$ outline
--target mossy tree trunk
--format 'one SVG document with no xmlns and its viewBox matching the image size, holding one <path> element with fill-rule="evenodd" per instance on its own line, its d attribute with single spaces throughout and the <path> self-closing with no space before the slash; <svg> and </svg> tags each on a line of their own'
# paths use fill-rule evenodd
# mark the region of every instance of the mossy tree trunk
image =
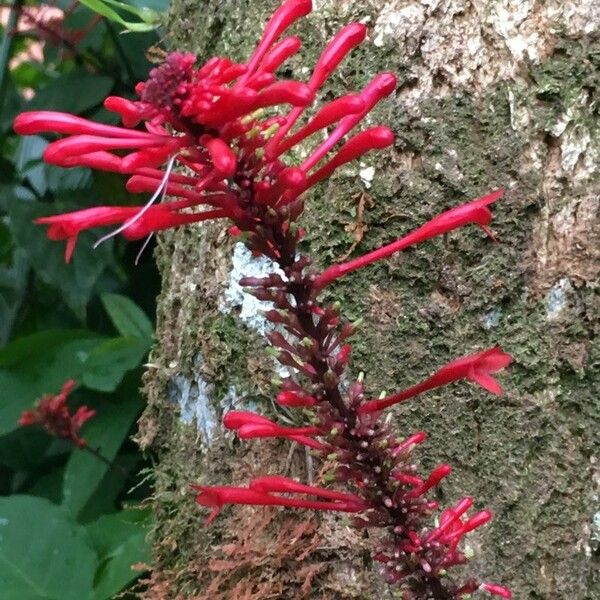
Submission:
<svg viewBox="0 0 600 600">
<path fill-rule="evenodd" d="M 396 95 L 371 120 L 390 124 L 398 136 L 393 150 L 373 155 L 319 187 L 306 203 L 307 250 L 324 266 L 351 251 L 358 254 L 400 235 L 447 207 L 505 185 L 507 197 L 492 210 L 499 244 L 490 243 L 471 227 L 353 275 L 331 289 L 349 318 L 365 317 L 367 323 L 356 337 L 351 370 L 364 371 L 370 393 L 404 388 L 452 358 L 498 343 L 516 358 L 503 380 L 507 394 L 497 399 L 464 384 L 433 393 L 393 411 L 399 431 L 428 430 L 430 437 L 419 457 L 425 468 L 444 461 L 456 467 L 439 500 L 446 503 L 468 493 L 496 513 L 493 524 L 471 538 L 473 573 L 513 587 L 516 599 L 600 599 L 599 559 L 600 527 L 598 452 L 600 341 L 599 263 L 600 61 L 600 10 L 595 0 L 365 0 L 318 0 L 313 14 L 298 29 L 305 42 L 302 57 L 291 60 L 289 74 L 303 79 L 325 41 L 341 26 L 356 18 L 370 25 L 370 39 L 345 62 L 324 93 L 359 89 L 379 70 L 396 71 L 400 82 Z M 244 483 L 252 474 L 287 471 L 297 477 L 318 476 L 321 465 L 309 465 L 303 453 L 263 442 L 240 445 L 221 432 L 218 424 L 222 411 L 233 405 L 273 411 L 271 381 L 275 368 L 260 334 L 261 312 L 232 283 L 239 271 L 261 268 L 216 225 L 179 230 L 161 238 L 157 255 L 164 282 L 159 304 L 158 339 L 146 380 L 149 406 L 140 424 L 139 443 L 156 451 L 156 563 L 148 598 L 393 598 L 370 564 L 366 541 L 352 532 L 344 519 L 239 508 L 225 511 L 212 528 L 202 528 L 205 512 L 194 504 L 190 482 Z M 172 0 L 169 45 L 206 57 L 220 53 L 240 60 L 249 55 L 275 0 Z"/>
</svg>

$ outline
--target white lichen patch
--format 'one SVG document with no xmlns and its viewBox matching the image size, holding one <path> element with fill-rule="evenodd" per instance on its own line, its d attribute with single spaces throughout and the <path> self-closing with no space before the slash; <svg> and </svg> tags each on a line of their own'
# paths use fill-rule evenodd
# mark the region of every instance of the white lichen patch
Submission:
<svg viewBox="0 0 600 600">
<path fill-rule="evenodd" d="M 371 166 L 372 167 L 364 167 L 359 170 L 359 175 L 365 187 L 365 188 L 369 189 L 371 186 L 374 178 L 375 172 L 375 168 Z M 362 168 L 362 163 L 361 166 Z"/>
<path fill-rule="evenodd" d="M 181 422 L 188 424 L 195 424 L 202 436 L 202 440 L 206 445 L 210 444 L 218 430 L 218 424 L 217 415 L 212 403 L 211 397 L 213 392 L 213 386 L 196 372 L 191 380 L 180 373 L 171 379 L 167 391 L 169 400 L 178 405 Z"/>
<path fill-rule="evenodd" d="M 590 133 L 583 127 L 575 127 L 570 129 L 564 134 L 561 146 L 561 165 L 564 171 L 568 172 L 572 172 L 579 160 L 586 152 L 591 141 Z"/>
<path fill-rule="evenodd" d="M 283 276 L 283 272 L 269 259 L 263 256 L 255 257 L 243 243 L 237 243 L 234 247 L 231 270 L 229 274 L 229 283 L 223 294 L 223 300 L 219 307 L 221 311 L 228 314 L 239 309 L 239 318 L 249 327 L 261 335 L 272 329 L 272 325 L 264 318 L 264 311 L 274 308 L 272 303 L 259 300 L 252 295 L 246 292 L 239 282 L 242 277 L 264 277 L 275 272 Z"/>
<path fill-rule="evenodd" d="M 415 50 L 419 40 L 413 36 L 413 32 L 417 31 L 422 27 L 425 20 L 425 7 L 419 2 L 415 2 L 402 6 L 405 3 L 393 2 L 385 5 L 377 18 L 374 29 L 374 37 L 373 41 L 374 45 L 380 47 L 385 45 L 388 41 L 392 42 L 400 38 L 404 38 Z"/>
<path fill-rule="evenodd" d="M 561 31 L 567 31 L 570 36 L 577 37 L 600 30 L 600 3 L 595 0 L 547 0 L 543 3 L 532 0 L 498 0 L 488 3 L 480 3 L 469 0 L 394 0 L 384 3 L 375 19 L 372 42 L 377 46 L 393 45 L 402 55 L 410 58 L 412 85 L 399 90 L 399 100 L 407 110 L 418 112 L 422 98 L 440 97 L 456 93 L 461 89 L 478 96 L 500 81 L 524 83 L 523 72 L 527 71 L 531 62 L 539 63 L 552 54 Z M 519 115 L 515 125 L 525 115 Z"/>
<path fill-rule="evenodd" d="M 568 278 L 561 278 L 550 290 L 546 297 L 546 315 L 548 320 L 553 320 L 559 317 L 568 304 L 568 298 L 569 294 L 572 290 L 572 285 Z"/>
<path fill-rule="evenodd" d="M 494 328 L 498 326 L 500 322 L 502 315 L 502 310 L 499 308 L 495 308 L 484 314 L 483 320 L 483 325 L 485 329 L 489 330 Z"/>
</svg>

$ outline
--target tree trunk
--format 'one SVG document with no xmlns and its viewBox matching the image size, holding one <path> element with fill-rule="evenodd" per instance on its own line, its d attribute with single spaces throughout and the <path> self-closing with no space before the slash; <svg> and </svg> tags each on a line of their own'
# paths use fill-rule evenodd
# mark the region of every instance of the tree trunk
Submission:
<svg viewBox="0 0 600 600">
<path fill-rule="evenodd" d="M 400 77 L 397 93 L 369 121 L 389 124 L 398 136 L 394 149 L 373 154 L 322 185 L 306 201 L 307 250 L 324 266 L 392 240 L 446 208 L 504 185 L 507 196 L 493 208 L 496 245 L 470 227 L 347 277 L 331 289 L 349 319 L 365 317 L 365 325 L 355 339 L 351 372 L 363 372 L 371 395 L 408 387 L 451 359 L 499 343 L 516 358 L 502 381 L 507 393 L 499 399 L 465 384 L 430 393 L 392 411 L 399 431 L 427 430 L 430 438 L 418 456 L 425 468 L 447 461 L 456 468 L 439 497 L 445 505 L 468 493 L 496 513 L 493 523 L 470 537 L 472 574 L 512 587 L 515 599 L 600 599 L 599 557 L 598 452 L 600 337 L 598 278 L 600 260 L 599 193 L 600 4 L 594 0 L 317 0 L 314 12 L 296 30 L 304 41 L 301 57 L 290 60 L 289 74 L 304 80 L 326 40 L 343 25 L 355 19 L 369 24 L 369 39 L 342 64 L 325 92 L 338 94 L 360 88 L 378 71 L 393 71 Z M 349 528 L 347 518 L 238 507 L 228 509 L 208 528 L 202 527 L 206 512 L 195 504 L 190 483 L 244 484 L 252 474 L 280 472 L 317 480 L 321 466 L 287 445 L 261 442 L 239 444 L 220 430 L 221 413 L 232 406 L 274 411 L 272 379 L 277 370 L 261 334 L 264 324 L 260 308 L 234 284 L 239 275 L 270 268 L 228 237 L 220 224 L 176 230 L 161 237 L 157 254 L 164 285 L 159 299 L 157 344 L 145 379 L 149 405 L 140 425 L 139 444 L 156 452 L 156 563 L 147 598 L 362 598 L 394 598 L 369 560 L 369 542 Z M 241 61 L 252 51 L 275 0 L 173 0 L 169 22 L 172 48 L 196 52 L 201 60 L 218 53 Z"/>
</svg>

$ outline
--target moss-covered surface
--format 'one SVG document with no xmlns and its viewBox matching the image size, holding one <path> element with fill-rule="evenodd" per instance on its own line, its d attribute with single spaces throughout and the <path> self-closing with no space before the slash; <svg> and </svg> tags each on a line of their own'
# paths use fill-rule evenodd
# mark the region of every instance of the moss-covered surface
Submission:
<svg viewBox="0 0 600 600">
<path fill-rule="evenodd" d="M 355 338 L 352 371 L 364 371 L 370 392 L 399 389 L 418 380 L 449 359 L 498 343 L 512 353 L 516 361 L 503 379 L 506 395 L 497 399 L 465 385 L 442 390 L 394 411 L 401 431 L 427 430 L 430 438 L 420 455 L 425 468 L 444 461 L 456 467 L 440 498 L 447 503 L 468 492 L 497 514 L 493 524 L 470 539 L 475 553 L 470 569 L 485 578 L 509 584 L 518 599 L 600 600 L 599 558 L 592 517 L 600 510 L 597 482 L 600 409 L 600 333 L 598 176 L 561 170 L 560 138 L 550 133 L 566 112 L 572 115 L 569 132 L 583 127 L 592 137 L 600 132 L 597 102 L 581 103 L 581 95 L 600 96 L 600 41 L 587 38 L 572 40 L 562 36 L 550 56 L 524 73 L 523 84 L 500 82 L 475 96 L 464 90 L 423 100 L 409 112 L 393 101 L 378 110 L 379 121 L 390 123 L 398 136 L 394 150 L 364 160 L 376 169 L 371 189 L 365 190 L 354 168 L 317 188 L 306 207 L 307 249 L 323 266 L 345 254 L 352 244 L 361 193 L 366 191 L 363 234 L 353 255 L 395 238 L 452 204 L 506 185 L 506 198 L 493 208 L 497 245 L 471 227 L 350 276 L 330 289 L 350 318 L 366 317 L 364 328 Z M 384 598 L 388 594 L 363 567 L 364 556 L 357 539 L 338 523 L 296 520 L 295 524 L 309 523 L 304 544 L 277 560 L 265 558 L 264 539 L 257 539 L 254 560 L 241 531 L 261 521 L 257 513 L 229 511 L 213 529 L 201 530 L 202 515 L 189 492 L 190 481 L 243 482 L 251 472 L 273 472 L 287 463 L 285 447 L 262 445 L 242 448 L 221 437 L 207 448 L 193 426 L 182 424 L 167 397 L 168 382 L 177 374 L 210 381 L 216 407 L 233 384 L 241 400 L 269 404 L 272 363 L 261 340 L 233 317 L 218 310 L 230 263 L 231 243 L 219 228 L 212 226 L 165 235 L 158 254 L 165 282 L 159 309 L 159 341 L 147 379 L 149 406 L 141 426 L 140 441 L 156 449 L 157 567 L 151 590 L 155 598 L 230 597 Z M 249 54 L 273 3 L 269 0 L 231 0 L 203 3 L 175 0 L 171 11 L 169 44 L 205 55 L 220 54 L 241 58 Z M 325 94 L 363 85 L 376 71 L 389 70 L 399 73 L 401 90 L 412 85 L 408 59 L 389 46 L 378 49 L 366 43 L 334 78 Z M 369 12 L 359 3 L 338 13 L 324 11 L 301 24 L 305 54 L 291 63 L 290 73 L 302 78 L 302 66 L 312 64 L 324 40 L 341 25 Z M 291 525 L 278 513 L 259 532 L 271 536 Z M 292 460 L 292 471 L 302 475 L 304 462 L 297 454 Z M 219 591 L 206 592 L 218 575 Z M 219 566 L 232 571 L 227 584 Z M 250 592 L 243 586 L 254 580 L 258 587 Z M 308 546 L 312 552 L 299 563 Z"/>
</svg>

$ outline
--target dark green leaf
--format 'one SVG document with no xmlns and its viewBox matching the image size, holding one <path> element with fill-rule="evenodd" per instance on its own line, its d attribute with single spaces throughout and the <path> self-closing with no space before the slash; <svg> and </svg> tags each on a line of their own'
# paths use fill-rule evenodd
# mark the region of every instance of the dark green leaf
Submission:
<svg viewBox="0 0 600 600">
<path fill-rule="evenodd" d="M 113 79 L 107 76 L 90 74 L 83 72 L 75 72 L 57 78 L 38 90 L 32 100 L 28 104 L 25 110 L 58 110 L 78 114 L 101 104 L 113 87 Z"/>
<path fill-rule="evenodd" d="M 21 307 L 25 297 L 27 288 L 27 282 L 29 271 L 29 265 L 24 251 L 18 249 L 12 253 L 12 260 L 10 266 L 4 266 L 0 267 L 0 349 L 4 346 L 12 333 L 18 312 Z M 12 236 L 8 242 L 12 245 Z"/>
<path fill-rule="evenodd" d="M 92 177 L 91 170 L 87 168 L 71 168 L 67 169 L 52 165 L 45 165 L 46 175 L 48 186 L 55 195 L 59 192 L 81 190 L 86 190 L 91 187 L 92 181 Z"/>
<path fill-rule="evenodd" d="M 84 600 L 90 597 L 97 561 L 97 557 L 85 528 L 79 525 L 63 510 L 44 499 L 31 496 L 14 495 L 6 498 L 0 498 L 0 587 L 3 600 Z"/>
<path fill-rule="evenodd" d="M 21 137 L 15 153 L 15 165 L 21 178 L 27 180 L 32 188 L 42 197 L 48 189 L 46 177 L 45 167 L 42 161 L 42 156 L 44 151 L 48 144 L 46 140 L 40 136 L 33 135 Z"/>
<path fill-rule="evenodd" d="M 117 403 L 106 400 L 106 404 L 97 408 L 97 415 L 84 427 L 83 436 L 91 447 L 96 449 L 109 460 L 113 460 L 117 454 L 119 449 L 126 438 L 130 428 L 142 408 L 142 403 L 135 389 L 131 390 L 129 385 L 124 385 L 127 396 L 122 402 Z M 108 470 L 108 466 L 97 458 L 84 450 L 75 450 L 70 457 L 65 470 L 63 490 L 63 506 L 74 515 L 80 514 Z"/>
<path fill-rule="evenodd" d="M 138 366 L 149 347 L 149 341 L 130 337 L 117 337 L 105 341 L 93 350 L 86 361 L 83 382 L 89 388 L 100 391 L 111 392 L 116 389 L 126 372 Z"/>
<path fill-rule="evenodd" d="M 81 235 L 70 264 L 66 264 L 64 258 L 65 242 L 50 241 L 46 235 L 46 228 L 32 223 L 37 217 L 49 214 L 48 206 L 40 202 L 14 202 L 9 202 L 10 225 L 15 242 L 27 252 L 32 267 L 43 281 L 60 289 L 67 304 L 81 320 L 85 317 L 85 310 L 95 284 L 102 272 L 113 263 L 112 248 L 112 240 L 93 250 L 93 236 L 88 231 Z M 54 213 L 61 209 L 55 203 Z"/>
<path fill-rule="evenodd" d="M 146 525 L 149 515 L 149 511 L 134 509 L 129 509 L 114 514 L 102 516 L 96 521 L 88 525 L 88 531 L 101 562 L 96 578 L 93 600 L 106 600 L 115 597 L 117 593 L 139 576 L 140 572 L 132 569 L 132 565 L 139 563 L 147 563 L 150 559 L 149 546 L 146 539 L 148 533 Z"/>
<path fill-rule="evenodd" d="M 0 351 L 0 388 L 2 392 L 2 398 L 0 402 L 0 435 L 13 430 L 17 427 L 17 421 L 23 410 L 27 409 L 41 396 L 46 393 L 56 393 L 67 379 L 81 380 L 85 369 L 85 364 L 90 353 L 104 339 L 86 330 L 58 330 L 43 332 L 24 337 L 8 345 Z"/>
<path fill-rule="evenodd" d="M 117 294 L 103 294 L 101 297 L 102 302 L 114 325 L 121 335 L 127 337 L 135 337 L 150 342 L 153 337 L 153 329 L 152 324 L 143 311 L 131 300 L 125 296 Z"/>
</svg>

